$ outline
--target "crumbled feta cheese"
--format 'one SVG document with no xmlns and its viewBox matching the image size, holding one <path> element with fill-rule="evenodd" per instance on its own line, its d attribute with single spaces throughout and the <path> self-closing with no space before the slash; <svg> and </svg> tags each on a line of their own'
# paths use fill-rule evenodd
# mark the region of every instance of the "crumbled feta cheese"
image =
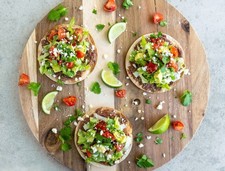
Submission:
<svg viewBox="0 0 225 171">
<path fill-rule="evenodd" d="M 37 44 L 37 41 L 35 39 L 34 43 Z"/>
<path fill-rule="evenodd" d="M 176 90 L 176 88 L 174 88 L 174 93 Z"/>
<path fill-rule="evenodd" d="M 176 118 L 176 115 L 172 115 L 173 118 Z"/>
<path fill-rule="evenodd" d="M 83 121 L 84 119 L 82 117 L 78 117 L 77 121 L 78 120 L 79 121 Z"/>
<path fill-rule="evenodd" d="M 145 92 L 143 92 L 143 95 L 146 96 L 148 94 Z"/>
<path fill-rule="evenodd" d="M 92 45 L 91 48 L 92 51 L 96 50 L 95 49 L 95 45 Z"/>
<path fill-rule="evenodd" d="M 144 120 L 144 117 L 141 117 L 141 120 Z"/>
<path fill-rule="evenodd" d="M 163 109 L 163 105 L 165 102 L 166 101 L 161 101 L 157 107 L 158 110 L 162 110 Z"/>
<path fill-rule="evenodd" d="M 166 156 L 166 154 L 164 153 L 162 153 L 163 158 L 167 157 Z"/>
<path fill-rule="evenodd" d="M 65 21 L 68 21 L 70 19 L 67 17 L 65 17 Z"/>
<path fill-rule="evenodd" d="M 126 83 L 125 86 L 128 86 L 129 84 L 130 83 Z"/>
<path fill-rule="evenodd" d="M 110 154 L 107 155 L 107 160 L 110 160 L 112 157 L 112 155 Z"/>
<path fill-rule="evenodd" d="M 55 78 L 56 78 L 56 75 L 55 74 L 51 75 Z"/>
<path fill-rule="evenodd" d="M 75 79 L 76 83 L 78 80 L 77 76 Z"/>
<path fill-rule="evenodd" d="M 138 9 L 141 9 L 141 6 L 139 4 Z"/>
<path fill-rule="evenodd" d="M 94 146 L 95 147 L 92 146 L 91 148 L 94 154 L 95 153 L 97 152 L 97 148 Z"/>
<path fill-rule="evenodd" d="M 55 84 L 52 84 L 51 87 L 55 87 Z"/>
<path fill-rule="evenodd" d="M 132 163 L 130 162 L 132 161 L 128 161 L 128 164 Z"/>
<path fill-rule="evenodd" d="M 120 54 L 121 50 L 119 49 L 118 48 L 117 53 Z"/>
<path fill-rule="evenodd" d="M 57 129 L 56 128 L 52 128 L 52 132 L 55 134 L 57 134 Z"/>
<path fill-rule="evenodd" d="M 136 121 L 139 119 L 136 117 L 135 120 Z"/>
<path fill-rule="evenodd" d="M 138 110 L 139 115 L 142 111 L 140 110 Z"/>
<path fill-rule="evenodd" d="M 127 77 L 125 78 L 129 80 L 130 79 L 128 75 Z"/>
<path fill-rule="evenodd" d="M 81 5 L 79 8 L 80 12 L 81 11 L 83 10 L 83 6 Z"/>
<path fill-rule="evenodd" d="M 61 78 L 61 76 L 58 76 L 59 81 Z"/>
<path fill-rule="evenodd" d="M 191 110 L 187 111 L 190 113 L 191 113 Z"/>
<path fill-rule="evenodd" d="M 119 17 L 121 17 L 121 14 L 119 14 Z"/>
<path fill-rule="evenodd" d="M 89 118 L 89 115 L 86 114 L 85 117 L 88 118 Z"/>
<path fill-rule="evenodd" d="M 100 134 L 101 135 L 103 135 L 103 131 L 101 129 Z"/>
<path fill-rule="evenodd" d="M 62 89 L 62 86 L 57 86 L 56 90 L 58 91 L 62 91 L 63 87 Z"/>
<path fill-rule="evenodd" d="M 128 107 L 128 105 L 126 104 L 123 106 Z"/>
<path fill-rule="evenodd" d="M 141 143 L 137 146 L 139 146 L 139 148 L 143 148 L 144 146 L 145 145 Z"/>
<path fill-rule="evenodd" d="M 103 58 L 106 59 L 108 58 L 108 55 L 107 54 L 103 54 Z"/>
<path fill-rule="evenodd" d="M 79 124 L 75 121 L 74 120 L 74 125 L 77 126 Z"/>
<path fill-rule="evenodd" d="M 146 137 L 149 141 L 151 138 L 151 136 L 146 136 Z"/>
<path fill-rule="evenodd" d="M 91 104 L 89 104 L 89 108 L 93 108 L 93 105 Z"/>
<path fill-rule="evenodd" d="M 119 162 L 119 160 L 117 160 L 116 159 L 115 164 L 118 164 Z"/>
<path fill-rule="evenodd" d="M 85 105 L 80 106 L 83 108 L 81 109 L 85 109 Z"/>
</svg>

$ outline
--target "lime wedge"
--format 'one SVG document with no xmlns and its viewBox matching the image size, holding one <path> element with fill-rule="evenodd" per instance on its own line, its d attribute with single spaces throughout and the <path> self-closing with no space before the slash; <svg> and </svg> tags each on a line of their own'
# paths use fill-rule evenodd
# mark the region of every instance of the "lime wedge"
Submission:
<svg viewBox="0 0 225 171">
<path fill-rule="evenodd" d="M 113 88 L 117 88 L 122 86 L 122 83 L 117 79 L 113 73 L 113 71 L 109 70 L 105 70 L 103 69 L 101 73 L 101 77 L 103 82 L 108 86 Z"/>
<path fill-rule="evenodd" d="M 108 39 L 111 44 L 117 37 L 119 37 L 126 29 L 126 23 L 124 22 L 120 22 L 115 24 L 109 29 L 108 34 Z"/>
<path fill-rule="evenodd" d="M 58 93 L 58 91 L 54 91 L 52 92 L 48 92 L 50 93 L 46 94 L 42 101 L 42 110 L 43 110 L 45 114 L 50 114 L 51 109 L 54 103 L 55 98 Z"/>
<path fill-rule="evenodd" d="M 161 134 L 168 130 L 170 123 L 170 118 L 168 114 L 167 114 L 164 116 L 153 125 L 149 130 L 149 132 L 153 133 L 154 134 Z"/>
</svg>

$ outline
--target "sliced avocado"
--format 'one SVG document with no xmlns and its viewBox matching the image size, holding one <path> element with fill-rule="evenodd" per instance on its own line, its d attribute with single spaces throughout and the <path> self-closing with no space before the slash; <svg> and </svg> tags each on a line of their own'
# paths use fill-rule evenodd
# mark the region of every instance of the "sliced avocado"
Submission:
<svg viewBox="0 0 225 171">
<path fill-rule="evenodd" d="M 125 134 L 121 132 L 115 131 L 113 134 L 118 142 L 123 143 L 125 143 L 127 138 Z"/>
<path fill-rule="evenodd" d="M 139 61 L 137 60 L 142 59 L 144 58 L 144 53 L 137 53 L 135 57 L 135 61 Z"/>
</svg>

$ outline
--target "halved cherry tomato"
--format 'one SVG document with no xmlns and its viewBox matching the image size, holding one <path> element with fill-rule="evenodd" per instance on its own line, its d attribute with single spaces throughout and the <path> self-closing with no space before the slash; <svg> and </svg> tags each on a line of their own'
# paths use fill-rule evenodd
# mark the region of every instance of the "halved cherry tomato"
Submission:
<svg viewBox="0 0 225 171">
<path fill-rule="evenodd" d="M 76 28 L 75 31 L 76 40 L 78 41 L 82 40 L 83 36 L 83 29 L 81 28 Z"/>
<path fill-rule="evenodd" d="M 147 65 L 147 72 L 151 73 L 150 74 L 154 72 L 158 69 L 158 65 L 151 62 L 150 61 Z"/>
<path fill-rule="evenodd" d="M 65 98 L 63 98 L 63 102 L 68 106 L 74 106 L 76 104 L 76 100 L 77 100 L 75 96 L 69 96 Z"/>
<path fill-rule="evenodd" d="M 177 48 L 173 46 L 171 46 L 170 49 L 170 51 L 173 55 L 173 57 L 178 57 L 179 55 L 179 53 Z"/>
<path fill-rule="evenodd" d="M 47 40 L 52 40 L 54 36 L 58 34 L 56 29 L 52 29 L 50 32 L 50 33 L 47 38 L 49 39 Z"/>
<path fill-rule="evenodd" d="M 126 94 L 126 90 L 124 89 L 120 89 L 122 90 L 116 90 L 115 93 L 116 97 L 120 98 L 124 98 Z"/>
<path fill-rule="evenodd" d="M 18 86 L 19 85 L 20 86 L 24 86 L 30 83 L 30 81 L 29 76 L 23 73 L 22 73 L 19 78 Z"/>
<path fill-rule="evenodd" d="M 90 151 L 86 150 L 87 157 L 91 158 L 90 157 L 92 156 L 92 153 Z"/>
<path fill-rule="evenodd" d="M 80 50 L 77 50 L 76 53 L 77 58 L 82 58 L 86 55 Z"/>
<path fill-rule="evenodd" d="M 95 126 L 95 127 L 100 130 L 106 131 L 106 125 L 107 127 L 106 122 L 102 121 L 101 121 Z"/>
<path fill-rule="evenodd" d="M 177 63 L 173 62 L 175 61 L 171 61 L 167 64 L 168 68 L 173 68 L 176 73 L 178 71 L 178 67 Z"/>
<path fill-rule="evenodd" d="M 104 10 L 107 12 L 111 12 L 115 11 L 117 7 L 116 4 L 115 0 L 109 0 L 105 3 L 104 8 Z"/>
<path fill-rule="evenodd" d="M 66 31 L 63 27 L 59 27 L 58 30 L 58 39 L 61 40 L 65 38 L 66 36 Z"/>
<path fill-rule="evenodd" d="M 72 69 L 74 66 L 74 62 L 68 62 L 67 61 L 66 66 L 68 69 Z"/>
<path fill-rule="evenodd" d="M 106 131 L 103 132 L 102 136 L 106 138 L 109 138 L 113 140 L 115 139 L 114 135 L 110 132 L 106 130 Z"/>
<path fill-rule="evenodd" d="M 164 20 L 163 14 L 162 14 L 158 12 L 154 14 L 153 17 L 153 21 L 155 24 L 159 24 L 162 20 L 163 22 L 163 18 Z"/>
<path fill-rule="evenodd" d="M 117 152 L 120 152 L 124 147 L 124 146 L 120 144 L 116 144 L 115 147 Z"/>
<path fill-rule="evenodd" d="M 180 131 L 184 128 L 184 124 L 180 121 L 173 121 L 172 124 L 173 129 L 179 131 Z"/>
</svg>

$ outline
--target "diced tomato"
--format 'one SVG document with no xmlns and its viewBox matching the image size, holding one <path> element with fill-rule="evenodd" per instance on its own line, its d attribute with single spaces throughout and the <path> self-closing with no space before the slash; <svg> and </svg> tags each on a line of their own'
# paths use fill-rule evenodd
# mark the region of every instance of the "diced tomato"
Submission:
<svg viewBox="0 0 225 171">
<path fill-rule="evenodd" d="M 68 62 L 67 61 L 66 66 L 68 69 L 72 69 L 74 66 L 74 62 Z"/>
<path fill-rule="evenodd" d="M 102 121 L 101 121 L 95 126 L 95 127 L 100 130 L 106 131 L 106 125 L 107 127 L 106 122 Z"/>
<path fill-rule="evenodd" d="M 91 158 L 90 157 L 92 156 L 92 153 L 90 151 L 86 150 L 87 157 Z"/>
<path fill-rule="evenodd" d="M 156 12 L 153 16 L 153 21 L 155 24 L 159 24 L 162 20 L 163 22 L 163 18 L 164 20 L 163 14 L 157 12 L 157 14 Z"/>
<path fill-rule="evenodd" d="M 114 135 L 110 132 L 106 130 L 106 131 L 103 132 L 102 136 L 106 138 L 109 138 L 113 140 L 115 139 Z"/>
<path fill-rule="evenodd" d="M 58 63 L 60 65 L 62 65 L 62 60 L 59 60 Z"/>
<path fill-rule="evenodd" d="M 180 131 L 184 128 L 184 124 L 180 121 L 173 121 L 172 124 L 173 129 L 179 131 Z"/>
<path fill-rule="evenodd" d="M 147 65 L 147 70 L 150 74 L 155 72 L 158 68 L 158 65 L 151 62 L 150 61 Z"/>
<path fill-rule="evenodd" d="M 111 12 L 115 11 L 117 7 L 116 4 L 115 0 L 109 0 L 105 3 L 104 8 L 104 10 L 107 12 Z"/>
<path fill-rule="evenodd" d="M 173 68 L 176 73 L 178 71 L 178 67 L 177 63 L 173 62 L 175 61 L 171 61 L 167 64 L 168 68 Z"/>
<path fill-rule="evenodd" d="M 52 29 L 50 32 L 50 33 L 47 38 L 49 39 L 47 40 L 52 40 L 54 36 L 58 34 L 56 29 Z"/>
<path fill-rule="evenodd" d="M 52 46 L 49 48 L 49 52 L 50 56 L 55 56 L 53 52 L 55 47 L 56 46 Z"/>
<path fill-rule="evenodd" d="M 83 58 L 85 56 L 84 52 L 80 51 L 82 50 L 77 50 L 76 53 L 77 58 Z"/>
<path fill-rule="evenodd" d="M 29 76 L 23 73 L 22 73 L 19 78 L 18 86 L 19 85 L 20 86 L 24 86 L 30 83 L 30 81 Z"/>
<path fill-rule="evenodd" d="M 120 98 L 124 98 L 126 94 L 126 90 L 124 89 L 120 89 L 122 90 L 116 90 L 115 93 L 116 97 Z"/>
<path fill-rule="evenodd" d="M 157 49 L 164 44 L 165 41 L 163 39 L 157 38 L 150 38 L 150 40 L 153 44 L 153 49 L 156 50 Z"/>
<path fill-rule="evenodd" d="M 66 36 L 66 31 L 63 27 L 59 27 L 58 30 L 58 39 L 61 40 L 65 38 Z"/>
<path fill-rule="evenodd" d="M 78 41 L 82 40 L 83 34 L 83 29 L 81 28 L 76 28 L 75 31 L 76 40 Z"/>
<path fill-rule="evenodd" d="M 117 152 L 120 152 L 124 147 L 124 146 L 120 144 L 116 144 L 115 147 Z"/>
<path fill-rule="evenodd" d="M 177 48 L 173 46 L 170 47 L 170 51 L 173 55 L 174 58 L 175 56 L 175 58 L 179 56 L 179 53 Z"/>
<path fill-rule="evenodd" d="M 74 106 L 75 105 L 77 100 L 75 96 L 69 96 L 65 98 L 63 98 L 63 102 L 68 106 Z"/>
</svg>

